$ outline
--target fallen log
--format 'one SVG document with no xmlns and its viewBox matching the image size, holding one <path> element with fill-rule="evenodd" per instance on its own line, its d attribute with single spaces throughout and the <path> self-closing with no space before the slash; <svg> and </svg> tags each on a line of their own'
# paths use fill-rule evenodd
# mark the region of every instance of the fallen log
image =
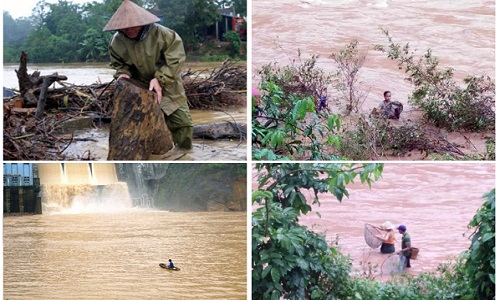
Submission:
<svg viewBox="0 0 500 300">
<path fill-rule="evenodd" d="M 136 80 L 123 78 L 116 81 L 116 85 L 113 102 L 114 103 L 110 127 L 109 147 L 108 160 L 147 160 L 151 154 L 163 154 L 169 151 L 173 146 L 171 135 L 166 125 L 163 113 L 159 105 L 156 100 L 156 94 L 150 91 L 142 84 Z"/>
<path fill-rule="evenodd" d="M 207 125 L 198 125 L 194 126 L 193 131 L 193 137 L 202 138 L 216 139 L 223 138 L 237 138 L 244 139 L 246 138 L 247 130 L 246 124 L 242 123 L 228 122 L 221 122 Z"/>
</svg>

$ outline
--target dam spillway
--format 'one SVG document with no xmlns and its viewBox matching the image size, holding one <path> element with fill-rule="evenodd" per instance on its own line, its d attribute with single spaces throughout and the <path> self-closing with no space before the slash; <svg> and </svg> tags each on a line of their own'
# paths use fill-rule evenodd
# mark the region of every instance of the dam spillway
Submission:
<svg viewBox="0 0 500 300">
<path fill-rule="evenodd" d="M 126 182 L 118 182 L 114 163 L 47 163 L 43 164 L 39 164 L 39 172 L 42 197 L 42 213 L 108 213 L 118 211 L 132 207 L 132 203 Z"/>
</svg>

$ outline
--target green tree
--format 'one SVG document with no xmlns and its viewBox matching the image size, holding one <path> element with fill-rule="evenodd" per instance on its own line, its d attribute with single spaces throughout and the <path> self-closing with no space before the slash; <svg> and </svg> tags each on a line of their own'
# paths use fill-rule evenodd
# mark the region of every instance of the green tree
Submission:
<svg viewBox="0 0 500 300">
<path fill-rule="evenodd" d="M 220 17 L 217 11 L 217 4 L 211 0 L 190 0 L 186 1 L 180 0 L 150 0 L 145 2 L 149 7 L 158 9 L 162 18 L 161 24 L 176 31 L 181 37 L 187 47 L 197 45 L 198 39 L 198 33 L 207 26 L 213 25 Z"/>
<path fill-rule="evenodd" d="M 21 45 L 23 41 L 27 38 L 30 30 L 34 27 L 31 20 L 28 18 L 24 17 L 16 19 L 13 19 L 9 12 L 3 11 L 3 39 L 4 43 L 6 43 L 18 46 Z"/>
<path fill-rule="evenodd" d="M 483 196 L 485 202 L 473 218 L 469 224 L 469 228 L 475 228 L 472 238 L 471 246 L 466 254 L 467 260 L 465 264 L 467 272 L 470 278 L 470 284 L 477 299 L 495 299 L 495 207 L 495 188 Z"/>
<path fill-rule="evenodd" d="M 102 33 L 93 28 L 89 28 L 83 36 L 84 40 L 78 44 L 81 46 L 78 50 L 78 52 L 81 56 L 85 57 L 86 61 L 103 61 L 108 59 L 107 52 L 108 41 L 102 38 Z"/>
<path fill-rule="evenodd" d="M 308 191 L 313 191 L 312 204 L 320 204 L 319 194 L 331 193 L 340 201 L 349 196 L 346 186 L 359 177 L 361 182 L 369 185 L 382 176 L 383 164 L 304 164 L 288 163 L 276 164 L 264 163 L 255 165 L 258 172 L 258 190 L 252 193 L 252 203 L 259 206 L 252 214 L 252 291 L 253 299 L 346 299 L 350 284 L 350 263 L 348 258 L 343 256 L 337 249 L 328 245 L 324 237 L 307 229 L 299 224 L 298 218 L 313 211 L 304 194 Z"/>
<path fill-rule="evenodd" d="M 24 46 L 27 53 L 31 60 L 35 62 L 63 62 L 82 61 L 83 59 L 78 53 L 79 46 L 78 41 L 83 40 L 83 36 L 87 29 L 87 26 L 82 18 L 83 12 L 81 6 L 72 3 L 64 0 L 60 0 L 57 4 L 48 3 L 44 1 L 40 1 L 34 10 L 34 19 L 37 22 L 36 29 L 31 31 L 28 40 Z M 44 41 L 40 40 L 40 36 L 46 37 Z M 47 37 L 47 30 L 51 34 Z M 50 52 L 45 51 L 50 48 Z"/>
<path fill-rule="evenodd" d="M 231 46 L 230 48 L 231 56 L 234 57 L 238 56 L 240 52 L 241 46 L 241 42 L 240 35 L 235 31 L 227 31 L 223 36 L 225 40 L 229 42 Z"/>
<path fill-rule="evenodd" d="M 13 19 L 9 12 L 4 11 L 3 16 L 3 36 L 4 62 L 16 62 L 19 60 L 20 52 L 19 50 L 27 38 L 30 32 L 34 27 L 31 19 L 23 17 L 17 19 Z"/>
</svg>

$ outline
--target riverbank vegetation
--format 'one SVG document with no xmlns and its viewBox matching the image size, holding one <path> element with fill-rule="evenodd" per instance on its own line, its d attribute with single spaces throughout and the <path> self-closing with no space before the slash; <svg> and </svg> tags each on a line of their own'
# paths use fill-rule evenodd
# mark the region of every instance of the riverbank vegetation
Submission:
<svg viewBox="0 0 500 300">
<path fill-rule="evenodd" d="M 105 0 L 101 3 L 95 2 L 90 2 L 83 4 L 75 4 L 70 1 L 60 0 L 56 3 L 49 3 L 43 0 L 38 2 L 31 16 L 15 19 L 7 12 L 3 11 L 4 54 L 3 59 L 4 63 L 10 63 L 17 62 L 21 51 L 27 52 L 32 63 L 104 62 L 109 61 L 108 44 L 113 33 L 101 31 L 122 2 L 121 0 Z M 161 17 L 161 24 L 174 30 L 182 37 L 189 59 L 207 61 L 222 61 L 228 58 L 244 60 L 246 56 L 246 44 L 237 36 L 239 43 L 235 45 L 234 36 L 230 36 L 222 41 L 217 41 L 208 33 L 208 29 L 222 18 L 217 9 L 222 8 L 233 7 L 236 13 L 242 16 L 246 16 L 246 1 L 238 0 L 225 1 L 138 0 L 135 3 L 151 11 Z"/>
<path fill-rule="evenodd" d="M 330 74 L 318 67 L 318 55 L 312 55 L 307 59 L 303 59 L 300 52 L 287 66 L 279 66 L 273 63 L 264 66 L 259 73 L 261 79 L 259 95 L 254 95 L 252 134 L 253 158 L 257 160 L 337 160 L 341 159 L 360 160 L 377 160 L 393 156 L 404 156 L 416 153 L 424 158 L 447 160 L 495 160 L 495 115 L 494 111 L 495 85 L 492 79 L 487 76 L 467 76 L 462 84 L 455 80 L 453 70 L 441 67 L 430 49 L 421 58 L 410 51 L 409 44 L 403 46 L 394 42 L 387 31 L 383 30 L 390 46 L 374 45 L 375 49 L 386 54 L 389 59 L 394 60 L 407 76 L 406 80 L 412 84 L 414 89 L 409 97 L 409 104 L 422 113 L 421 117 L 414 117 L 396 122 L 379 117 L 377 109 L 368 114 L 360 111 L 369 91 L 361 80 L 359 73 L 367 54 L 359 50 L 359 41 L 353 41 L 331 56 L 335 71 Z M 484 150 L 469 151 L 465 148 L 477 149 L 466 135 L 471 132 L 480 133 L 485 145 Z M 448 139 L 448 133 L 455 133 L 463 138 L 465 144 L 460 145 Z"/>
<path fill-rule="evenodd" d="M 356 180 L 369 186 L 381 178 L 383 171 L 383 164 L 284 164 L 257 163 L 256 168 L 259 174 L 257 190 L 252 192 L 252 203 L 257 207 L 252 214 L 252 299 L 343 299 L 364 300 L 406 299 L 413 300 L 453 299 L 459 300 L 476 299 L 493 299 L 495 282 L 495 188 L 483 196 L 484 203 L 468 225 L 474 230 L 470 247 L 456 261 L 443 264 L 433 273 L 422 273 L 416 277 L 398 276 L 387 282 L 374 281 L 370 272 L 363 274 L 351 274 L 352 260 L 341 252 L 340 246 L 328 244 L 323 236 L 299 224 L 299 217 L 304 217 L 313 212 L 312 205 L 320 205 L 318 194 L 329 193 L 334 194 L 338 201 L 343 201 L 349 194 L 346 186 Z M 312 201 L 306 201 L 307 193 L 314 195 Z"/>
</svg>

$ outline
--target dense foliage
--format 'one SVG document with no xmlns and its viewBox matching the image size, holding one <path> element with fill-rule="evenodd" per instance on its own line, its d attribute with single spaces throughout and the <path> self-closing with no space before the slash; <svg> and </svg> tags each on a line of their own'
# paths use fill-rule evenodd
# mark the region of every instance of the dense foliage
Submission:
<svg viewBox="0 0 500 300">
<path fill-rule="evenodd" d="M 225 40 L 229 42 L 231 46 L 230 49 L 230 54 L 232 57 L 236 57 L 240 52 L 242 42 L 240 36 L 237 32 L 233 31 L 227 31 L 223 36 Z"/>
<path fill-rule="evenodd" d="M 299 218 L 313 211 L 312 205 L 320 204 L 319 195 L 323 193 L 331 193 L 340 201 L 349 195 L 346 186 L 359 176 L 361 182 L 370 185 L 381 177 L 384 165 L 378 164 L 355 165 L 351 164 L 292 164 L 288 163 L 274 164 L 255 164 L 258 172 L 258 190 L 252 192 L 252 203 L 257 207 L 252 214 L 252 299 L 305 299 L 390 300 L 394 299 L 421 300 L 447 299 L 454 300 L 495 299 L 495 189 L 483 196 L 486 201 L 468 225 L 475 229 L 470 248 L 454 261 L 441 264 L 436 270 L 419 274 L 417 277 L 404 275 L 397 276 L 386 282 L 375 280 L 368 274 L 351 273 L 352 261 L 340 252 L 339 247 L 327 244 L 325 237 L 299 224 Z M 313 199 L 307 201 L 305 194 L 314 195 Z"/>
<path fill-rule="evenodd" d="M 495 207 L 495 189 L 494 189 L 483 196 L 485 200 L 484 204 L 478 211 L 469 224 L 469 227 L 475 229 L 473 234 L 471 246 L 466 254 L 467 260 L 465 264 L 467 274 L 470 279 L 470 285 L 473 290 L 475 295 L 480 299 L 495 299 Z"/>
<path fill-rule="evenodd" d="M 298 217 L 309 213 L 312 209 L 311 204 L 319 204 L 319 193 L 333 193 L 339 201 L 348 196 L 346 185 L 353 182 L 357 176 L 364 183 L 370 184 L 381 177 L 383 165 L 379 164 L 360 165 L 346 164 L 300 164 L 284 163 L 282 164 L 257 164 L 256 168 L 259 173 L 259 189 L 252 194 L 252 202 L 259 206 L 252 214 L 252 294 L 254 299 L 327 299 L 334 295 L 347 295 L 350 265 L 348 258 L 343 256 L 338 250 L 328 245 L 323 236 L 313 232 L 298 223 Z M 308 190 L 315 192 L 312 203 L 308 203 L 304 194 Z"/>
<path fill-rule="evenodd" d="M 4 27 L 4 62 L 18 62 L 21 51 L 25 51 L 32 62 L 40 63 L 47 62 L 99 62 L 108 60 L 107 47 L 112 33 L 101 31 L 105 25 L 122 2 L 122 0 L 105 0 L 100 3 L 94 1 L 83 4 L 78 4 L 65 0 L 60 0 L 56 3 L 51 3 L 41 0 L 34 9 L 31 16 L 15 19 L 7 12 L 3 11 Z M 218 7 L 227 7 L 233 5 L 237 13 L 246 16 L 246 7 L 241 0 L 231 1 L 191 0 L 187 1 L 175 0 L 133 0 L 137 4 L 148 9 L 161 16 L 161 24 L 175 30 L 183 39 L 187 49 L 195 48 L 204 37 L 206 27 L 216 24 L 214 23 L 221 18 L 217 11 Z"/>
<path fill-rule="evenodd" d="M 295 65 L 288 66 L 282 69 L 269 66 L 264 67 L 262 73 L 263 82 L 260 87 L 262 94 L 258 108 L 254 106 L 252 128 L 253 158 L 259 160 L 284 160 L 296 158 L 315 160 L 339 160 L 339 156 L 331 155 L 332 147 L 339 147 L 340 141 L 338 133 L 340 126 L 340 117 L 336 114 L 329 114 L 327 107 L 320 109 L 320 100 L 326 91 L 327 82 L 331 79 L 316 65 L 316 57 L 312 57 Z"/>
</svg>

